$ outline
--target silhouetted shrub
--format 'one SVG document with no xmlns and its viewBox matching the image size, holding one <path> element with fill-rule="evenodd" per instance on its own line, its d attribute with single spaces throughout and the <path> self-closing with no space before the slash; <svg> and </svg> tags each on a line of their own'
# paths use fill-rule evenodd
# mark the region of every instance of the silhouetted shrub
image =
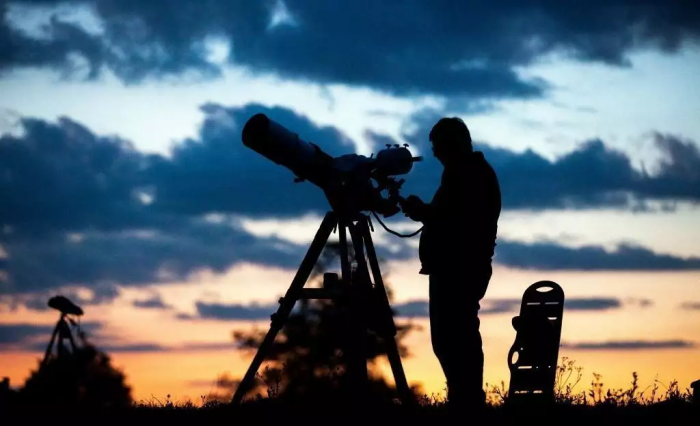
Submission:
<svg viewBox="0 0 700 426">
<path fill-rule="evenodd" d="M 51 358 L 43 366 L 40 362 L 37 369 L 33 370 L 20 392 L 21 399 L 26 404 L 48 405 L 55 406 L 77 406 L 89 408 L 125 407 L 132 405 L 131 388 L 125 384 L 125 375 L 112 366 L 110 357 L 87 342 L 73 352 L 59 358 Z"/>
</svg>

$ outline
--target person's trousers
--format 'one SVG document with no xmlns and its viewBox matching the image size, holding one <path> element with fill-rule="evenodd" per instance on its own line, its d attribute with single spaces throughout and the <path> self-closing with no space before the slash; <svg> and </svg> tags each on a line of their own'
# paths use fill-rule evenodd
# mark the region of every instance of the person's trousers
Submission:
<svg viewBox="0 0 700 426">
<path fill-rule="evenodd" d="M 491 275 L 491 267 L 476 272 L 465 269 L 458 271 L 442 271 L 429 274 L 429 308 L 431 339 L 434 352 L 439 361 L 446 379 L 449 404 L 466 408 L 470 407 L 481 408 L 485 403 L 483 380 L 484 356 L 478 314 L 480 307 L 479 302 L 484 297 Z"/>
</svg>

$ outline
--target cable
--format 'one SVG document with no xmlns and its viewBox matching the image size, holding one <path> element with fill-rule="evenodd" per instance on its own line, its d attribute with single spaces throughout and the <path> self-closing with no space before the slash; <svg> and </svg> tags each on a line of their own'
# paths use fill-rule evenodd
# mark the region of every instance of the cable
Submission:
<svg viewBox="0 0 700 426">
<path fill-rule="evenodd" d="M 417 235 L 422 231 L 424 227 L 422 227 L 413 233 L 408 235 L 400 234 L 390 229 L 384 224 L 375 211 L 372 211 L 372 213 L 377 220 L 384 229 L 388 232 L 392 234 L 401 238 L 411 238 Z"/>
</svg>

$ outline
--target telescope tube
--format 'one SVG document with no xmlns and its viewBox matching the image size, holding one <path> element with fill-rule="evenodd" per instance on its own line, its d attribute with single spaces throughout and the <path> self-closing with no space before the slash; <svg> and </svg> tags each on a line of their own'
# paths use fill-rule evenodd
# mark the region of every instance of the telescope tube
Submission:
<svg viewBox="0 0 700 426">
<path fill-rule="evenodd" d="M 421 157 L 413 157 L 409 150 L 405 147 L 400 148 L 389 148 L 381 150 L 377 155 L 375 164 L 378 171 L 381 175 L 388 176 L 395 176 L 409 173 L 412 169 L 414 162 L 419 162 L 424 159 Z"/>
<path fill-rule="evenodd" d="M 308 181 L 324 189 L 329 184 L 332 177 L 332 166 L 333 158 L 314 144 L 303 140 L 299 136 L 268 117 L 262 113 L 258 113 L 250 118 L 245 125 L 242 132 L 243 144 L 273 162 L 289 169 L 298 177 Z"/>
</svg>

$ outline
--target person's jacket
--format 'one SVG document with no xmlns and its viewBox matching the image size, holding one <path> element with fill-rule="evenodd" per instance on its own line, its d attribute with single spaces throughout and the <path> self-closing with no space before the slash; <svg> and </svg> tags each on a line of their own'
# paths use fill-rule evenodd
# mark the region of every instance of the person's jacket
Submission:
<svg viewBox="0 0 700 426">
<path fill-rule="evenodd" d="M 484 156 L 482 152 L 477 151 L 466 154 L 464 160 L 453 166 L 446 167 L 443 173 L 440 185 L 431 202 L 427 205 L 423 222 L 424 226 L 420 240 L 419 257 L 422 264 L 421 274 L 429 274 L 437 270 L 450 270 L 469 267 L 490 267 L 495 252 L 497 233 L 497 224 L 501 209 L 501 196 L 499 183 L 495 172 Z"/>
</svg>

